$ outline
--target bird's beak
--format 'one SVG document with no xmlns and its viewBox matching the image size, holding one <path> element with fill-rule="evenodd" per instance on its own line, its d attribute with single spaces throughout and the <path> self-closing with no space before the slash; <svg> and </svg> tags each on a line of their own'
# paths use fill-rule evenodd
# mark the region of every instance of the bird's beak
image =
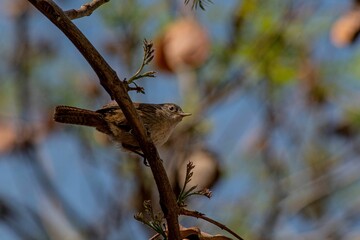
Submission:
<svg viewBox="0 0 360 240">
<path fill-rule="evenodd" d="M 178 114 L 183 117 L 193 115 L 190 113 L 186 113 L 182 112 Z"/>
</svg>

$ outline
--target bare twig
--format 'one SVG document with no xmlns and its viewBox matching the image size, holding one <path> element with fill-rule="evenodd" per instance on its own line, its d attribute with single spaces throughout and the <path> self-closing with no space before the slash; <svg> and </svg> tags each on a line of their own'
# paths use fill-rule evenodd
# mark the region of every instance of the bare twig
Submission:
<svg viewBox="0 0 360 240">
<path fill-rule="evenodd" d="M 135 92 L 139 93 L 145 94 L 145 92 L 144 88 L 139 86 L 135 83 L 134 82 L 135 87 L 129 87 L 128 85 L 127 90 L 130 91 L 137 91 Z"/>
<path fill-rule="evenodd" d="M 180 214 L 182 215 L 189 216 L 202 219 L 215 225 L 223 230 L 227 231 L 228 232 L 240 240 L 245 240 L 233 231 L 227 227 L 225 225 L 218 222 L 217 221 L 205 216 L 206 215 L 197 211 L 193 211 L 183 208 L 180 209 Z"/>
<path fill-rule="evenodd" d="M 160 234 L 158 233 L 156 234 L 149 239 L 150 240 L 156 240 L 159 236 L 160 238 Z"/>
<path fill-rule="evenodd" d="M 66 11 L 65 10 L 65 15 L 71 20 L 84 17 L 85 16 L 90 16 L 93 12 L 95 10 L 99 7 L 107 2 L 111 1 L 109 0 L 94 0 L 90 2 L 83 5 L 78 9 L 73 9 Z"/>
<path fill-rule="evenodd" d="M 180 240 L 179 226 L 178 217 L 179 209 L 176 203 L 176 199 L 156 148 L 146 130 L 134 107 L 132 102 L 127 92 L 126 84 L 121 81 L 114 70 L 113 70 L 100 54 L 82 33 L 70 20 L 56 3 L 51 0 L 28 0 L 68 37 L 89 63 L 99 77 L 100 83 L 113 99 L 115 99 L 125 116 L 134 131 L 135 136 L 150 165 L 153 176 L 157 186 L 160 197 L 160 204 L 168 225 L 169 231 L 169 239 Z"/>
</svg>

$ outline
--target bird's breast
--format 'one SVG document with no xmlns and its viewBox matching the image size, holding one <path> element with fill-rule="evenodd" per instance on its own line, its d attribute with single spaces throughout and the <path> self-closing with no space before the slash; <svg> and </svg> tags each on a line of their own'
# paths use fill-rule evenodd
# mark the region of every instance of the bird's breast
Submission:
<svg viewBox="0 0 360 240">
<path fill-rule="evenodd" d="M 168 139 L 172 133 L 175 127 L 175 125 L 167 124 L 163 124 L 161 125 L 153 126 L 151 129 L 150 134 L 151 138 L 156 146 L 162 146 Z"/>
</svg>

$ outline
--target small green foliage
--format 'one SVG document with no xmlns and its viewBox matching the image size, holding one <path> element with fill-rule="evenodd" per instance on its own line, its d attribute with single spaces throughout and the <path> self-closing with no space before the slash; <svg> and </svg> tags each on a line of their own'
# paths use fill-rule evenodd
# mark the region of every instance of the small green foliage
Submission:
<svg viewBox="0 0 360 240">
<path fill-rule="evenodd" d="M 154 56 L 153 42 L 149 42 L 145 39 L 144 39 L 143 43 L 144 57 L 144 61 L 143 59 L 144 65 L 145 65 L 149 64 L 152 60 Z"/>
<path fill-rule="evenodd" d="M 134 87 L 128 87 L 128 91 L 135 90 L 140 93 L 145 93 L 143 88 L 138 86 L 134 81 L 141 78 L 148 77 L 155 77 L 155 71 L 150 71 L 143 73 L 142 72 L 143 68 L 147 65 L 152 61 L 154 57 L 154 53 L 153 44 L 152 42 L 149 42 L 145 39 L 144 38 L 143 45 L 144 54 L 141 66 L 139 68 L 135 74 L 128 80 L 125 79 L 124 82 L 128 85 L 132 84 L 132 83 L 136 86 Z"/>
<path fill-rule="evenodd" d="M 205 10 L 205 5 L 209 3 L 213 3 L 212 2 L 211 0 L 193 0 L 192 3 L 192 9 L 195 9 L 193 8 L 197 9 L 198 7 L 199 6 L 204 12 Z M 185 5 L 189 4 L 190 0 L 185 0 Z"/>
<path fill-rule="evenodd" d="M 205 189 L 199 190 L 196 191 L 197 185 L 190 187 L 187 191 L 186 188 L 187 184 L 190 183 L 191 179 L 193 175 L 193 171 L 192 171 L 195 167 L 195 165 L 191 162 L 190 162 L 187 164 L 186 175 L 183 187 L 178 197 L 177 202 L 180 207 L 184 207 L 186 206 L 185 202 L 188 197 L 194 195 L 200 195 L 205 196 L 209 198 L 211 197 L 212 193 L 209 189 Z"/>
<path fill-rule="evenodd" d="M 164 228 L 163 230 L 164 222 L 164 218 L 161 212 L 154 214 L 151 204 L 151 200 L 145 200 L 143 204 L 145 210 L 134 215 L 134 218 L 138 221 L 139 221 L 153 229 L 154 231 L 158 233 L 166 239 L 167 239 L 167 237 Z"/>
</svg>

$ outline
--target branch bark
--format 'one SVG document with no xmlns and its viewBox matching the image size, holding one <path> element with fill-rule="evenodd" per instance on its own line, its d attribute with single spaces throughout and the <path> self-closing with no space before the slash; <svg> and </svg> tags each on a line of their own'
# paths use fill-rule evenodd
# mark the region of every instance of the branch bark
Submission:
<svg viewBox="0 0 360 240">
<path fill-rule="evenodd" d="M 84 17 L 85 16 L 89 16 L 99 7 L 107 2 L 111 1 L 109 0 L 94 0 L 90 2 L 83 5 L 78 9 L 73 9 L 66 11 L 65 10 L 65 15 L 71 20 Z"/>
<path fill-rule="evenodd" d="M 202 213 L 195 211 L 193 211 L 183 208 L 180 209 L 180 214 L 185 216 L 189 216 L 202 219 L 206 221 L 215 225 L 223 230 L 227 231 L 238 239 L 241 240 L 245 240 L 229 228 L 223 224 L 217 221 L 206 216 Z"/>
<path fill-rule="evenodd" d="M 169 239 L 174 240 L 180 240 L 179 225 L 178 218 L 179 210 L 176 203 L 176 199 L 165 170 L 163 166 L 157 150 L 150 137 L 147 133 L 142 122 L 137 113 L 127 92 L 127 85 L 121 81 L 114 70 L 109 65 L 90 42 L 74 24 L 70 20 L 59 6 L 51 0 L 28 0 L 55 25 L 59 28 L 76 47 L 92 67 L 99 78 L 100 83 L 113 99 L 115 99 L 132 127 L 135 135 L 148 161 L 158 189 L 160 197 L 160 204 L 168 225 L 169 233 Z"/>
</svg>

